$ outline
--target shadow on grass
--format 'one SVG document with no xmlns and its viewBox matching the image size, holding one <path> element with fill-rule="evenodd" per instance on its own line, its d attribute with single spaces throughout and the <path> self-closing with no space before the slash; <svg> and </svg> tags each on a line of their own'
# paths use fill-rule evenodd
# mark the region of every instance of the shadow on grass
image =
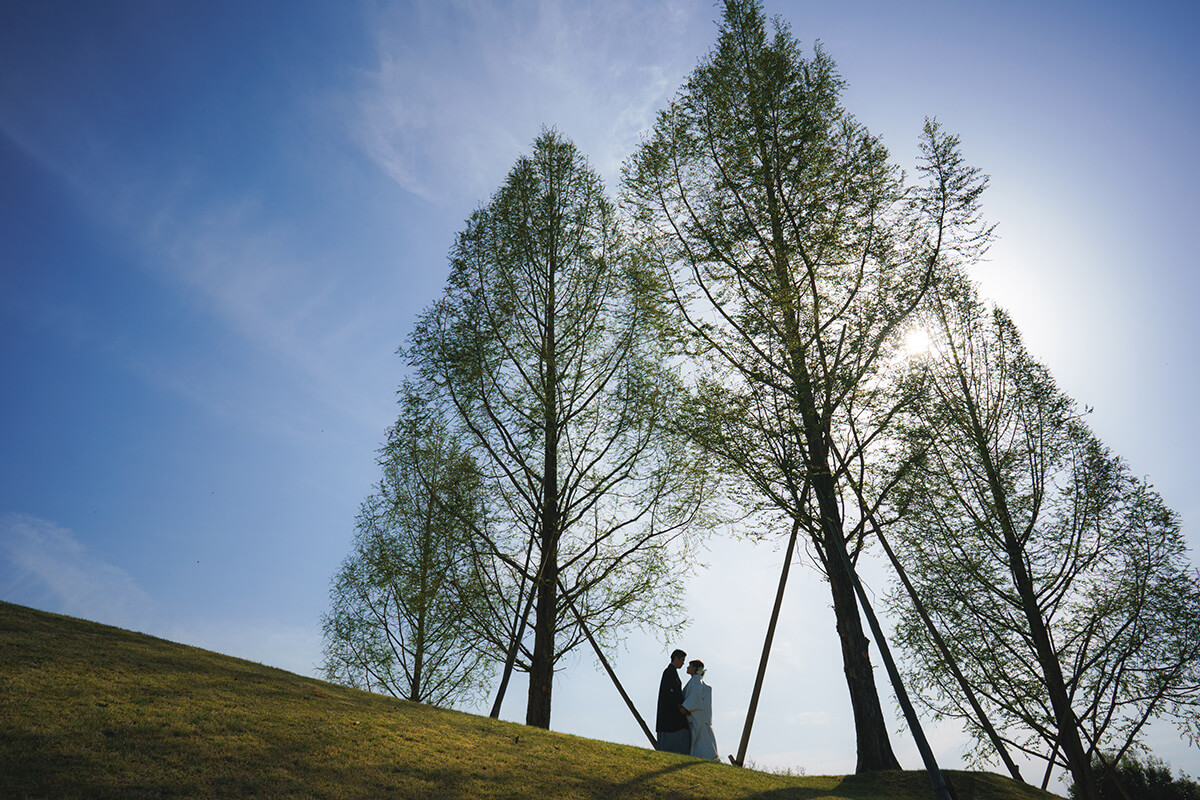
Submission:
<svg viewBox="0 0 1200 800">
<path fill-rule="evenodd" d="M 83 772 L 86 759 L 70 757 L 55 751 L 53 741 L 48 737 L 22 731 L 4 730 L 4 745 L 0 750 L 0 796 L 9 797 L 50 796 L 32 793 L 45 787 L 56 786 L 66 787 L 70 796 L 78 796 L 83 787 L 72 785 L 75 776 Z"/>
<path fill-rule="evenodd" d="M 624 800 L 927 800 L 933 796 L 928 776 L 921 772 L 888 772 L 854 777 L 781 777 L 685 757 L 538 731 L 510 723 L 393 701 L 219 655 L 0 602 L 0 798 L 53 798 L 59 800 L 181 800 L 185 798 L 347 800 L 399 797 L 445 800 L 504 800 L 529 797 Z M 953 772 L 959 800 L 1062 800 L 994 775 Z"/>
<path fill-rule="evenodd" d="M 659 769 L 643 773 L 623 783 L 612 784 L 609 797 L 616 798 L 638 796 L 632 793 L 640 790 L 650 781 L 678 771 L 698 766 L 704 762 L 696 761 L 681 761 Z"/>
<path fill-rule="evenodd" d="M 727 792 L 710 792 L 709 781 L 719 774 L 709 771 L 715 768 L 720 771 L 738 768 L 697 759 L 689 759 L 657 769 L 647 771 L 629 780 L 620 783 L 612 782 L 605 789 L 596 792 L 594 796 L 612 800 L 627 798 L 652 797 L 685 798 L 692 800 L 701 800 L 713 796 L 727 796 Z M 870 783 L 856 780 L 855 776 L 846 776 L 833 791 L 828 787 L 791 786 L 743 794 L 743 800 L 812 800 L 838 795 L 870 799 L 872 795 Z M 694 775 L 695 782 L 668 788 L 660 785 L 654 786 L 658 779 L 686 769 L 698 770 Z M 594 784 L 602 784 L 603 780 L 597 779 Z"/>
<path fill-rule="evenodd" d="M 812 800 L 816 798 L 847 797 L 853 798 L 857 797 L 870 798 L 870 794 L 860 795 L 856 792 L 843 780 L 831 788 L 823 787 L 791 786 L 768 790 L 746 795 L 744 800 Z"/>
</svg>

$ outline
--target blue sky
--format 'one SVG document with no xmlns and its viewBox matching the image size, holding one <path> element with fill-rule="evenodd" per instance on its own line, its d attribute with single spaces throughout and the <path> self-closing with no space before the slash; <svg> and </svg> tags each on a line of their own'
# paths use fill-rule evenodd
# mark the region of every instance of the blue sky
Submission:
<svg viewBox="0 0 1200 800">
<path fill-rule="evenodd" d="M 376 480 L 375 453 L 392 418 L 403 365 L 395 355 L 416 315 L 441 292 L 450 240 L 546 124 L 572 137 L 614 191 L 621 163 L 715 38 L 718 8 L 703 0 L 560 2 L 64 2 L 48 0 L 0 8 L 0 598 L 126 627 L 311 674 L 320 660 L 319 624 L 332 574 L 348 551 L 356 508 Z M 1095 431 L 1182 514 L 1193 549 L 1200 545 L 1196 346 L 1200 336 L 1194 232 L 1200 204 L 1198 12 L 1188 3 L 767 1 L 804 44 L 820 39 L 849 83 L 844 102 L 911 169 L 922 121 L 930 115 L 961 136 L 965 156 L 992 177 L 983 205 L 1001 237 L 976 275 L 985 293 L 1010 309 L 1034 350 L 1074 398 L 1092 407 Z M 756 763 L 824 774 L 853 771 L 853 741 L 826 591 L 810 570 L 800 570 L 789 594 L 750 753 Z M 720 747 L 736 748 L 780 552 L 717 540 L 687 597 L 695 623 L 680 644 L 709 664 Z M 557 681 L 553 728 L 636 745 L 642 736 L 590 658 L 581 655 Z M 664 648 L 652 638 L 635 637 L 617 667 L 645 712 L 650 710 Z M 1200 755 L 1158 730 L 1155 749 L 1177 767 L 1200 774 Z M 932 737 L 945 767 L 961 764 L 961 733 L 939 726 Z M 907 768 L 920 764 L 904 734 L 895 743 Z M 520 686 L 504 715 L 522 719 Z"/>
</svg>

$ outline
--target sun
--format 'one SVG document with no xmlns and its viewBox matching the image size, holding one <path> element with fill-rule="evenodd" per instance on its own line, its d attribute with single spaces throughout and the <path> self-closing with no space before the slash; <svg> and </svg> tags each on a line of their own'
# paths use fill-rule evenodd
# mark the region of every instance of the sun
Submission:
<svg viewBox="0 0 1200 800">
<path fill-rule="evenodd" d="M 908 356 L 917 356 L 925 354 L 929 350 L 931 343 L 931 338 L 927 330 L 922 327 L 916 327 L 907 332 L 904 341 L 904 349 Z"/>
</svg>

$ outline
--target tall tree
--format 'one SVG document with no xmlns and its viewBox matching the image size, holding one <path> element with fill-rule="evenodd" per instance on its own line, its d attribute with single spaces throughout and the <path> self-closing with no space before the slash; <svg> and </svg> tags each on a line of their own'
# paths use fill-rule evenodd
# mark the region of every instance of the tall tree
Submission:
<svg viewBox="0 0 1200 800">
<path fill-rule="evenodd" d="M 462 611 L 477 604 L 485 590 L 470 558 L 473 529 L 485 526 L 482 487 L 473 459 L 463 450 L 439 413 L 408 383 L 401 389 L 401 413 L 377 459 L 384 473 L 375 491 L 365 500 L 358 515 L 353 550 L 340 567 L 331 590 L 331 609 L 324 618 L 325 673 L 331 680 L 417 702 L 446 705 L 474 700 L 490 676 L 485 642 L 475 635 Z"/>
<path fill-rule="evenodd" d="M 660 628 L 677 618 L 682 566 L 671 549 L 697 515 L 702 485 L 687 468 L 683 450 L 660 421 L 668 415 L 677 378 L 666 369 L 666 345 L 659 333 L 654 281 L 623 242 L 614 210 L 600 182 L 573 144 L 552 130 L 536 139 L 531 154 L 520 158 L 490 202 L 473 214 L 454 244 L 446 293 L 418 322 L 408 355 L 427 381 L 437 386 L 466 434 L 497 496 L 504 534 L 479 533 L 494 556 L 532 589 L 534 614 L 532 644 L 524 650 L 529 678 L 527 724 L 549 726 L 555 662 L 584 639 L 580 619 L 598 641 L 612 642 L 629 624 Z"/>
<path fill-rule="evenodd" d="M 808 58 L 780 19 L 769 27 L 757 0 L 727 0 L 716 48 L 697 68 L 625 170 L 625 188 L 647 252 L 660 269 L 697 359 L 693 405 L 684 419 L 693 438 L 751 486 L 762 504 L 806 534 L 814 560 L 828 578 L 856 731 L 859 771 L 897 768 L 879 699 L 853 585 L 852 562 L 862 545 L 863 528 L 854 473 L 907 395 L 893 391 L 884 378 L 905 324 L 951 246 L 981 235 L 972 209 L 983 182 L 957 159 L 956 143 L 929 124 L 925 134 L 925 153 L 955 156 L 926 163 L 927 191 L 907 194 L 901 171 L 890 163 L 885 146 L 840 106 L 842 82 L 831 59 L 819 48 Z"/>
<path fill-rule="evenodd" d="M 897 493 L 897 542 L 919 596 L 934 617 L 956 661 L 1006 740 L 1028 755 L 1069 770 L 1078 797 L 1097 797 L 1090 761 L 1099 752 L 1123 754 L 1137 741 L 1148 719 L 1171 716 L 1193 739 L 1200 730 L 1200 589 L 1187 563 L 1178 519 L 1155 492 L 1095 438 L 1073 401 L 1059 390 L 1048 370 L 1029 356 L 1013 323 L 1001 310 L 989 311 L 964 281 L 946 281 L 933 298 L 933 345 L 923 364 L 929 395 L 906 434 L 911 456 Z M 910 653 L 910 670 L 927 704 L 940 715 L 965 720 L 986 754 L 981 733 L 941 655 L 921 624 L 902 612 L 896 632 Z"/>
</svg>

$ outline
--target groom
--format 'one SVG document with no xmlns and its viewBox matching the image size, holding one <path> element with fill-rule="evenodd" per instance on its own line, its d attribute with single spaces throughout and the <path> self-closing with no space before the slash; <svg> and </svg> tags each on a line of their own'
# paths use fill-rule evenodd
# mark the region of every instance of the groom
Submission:
<svg viewBox="0 0 1200 800">
<path fill-rule="evenodd" d="M 684 651 L 676 649 L 671 655 L 671 661 L 668 667 L 664 669 L 660 683 L 657 711 L 656 727 L 658 750 L 689 755 L 691 747 L 690 734 L 686 718 L 686 712 L 682 707 L 682 685 L 677 671 L 683 666 L 686 655 Z"/>
</svg>

